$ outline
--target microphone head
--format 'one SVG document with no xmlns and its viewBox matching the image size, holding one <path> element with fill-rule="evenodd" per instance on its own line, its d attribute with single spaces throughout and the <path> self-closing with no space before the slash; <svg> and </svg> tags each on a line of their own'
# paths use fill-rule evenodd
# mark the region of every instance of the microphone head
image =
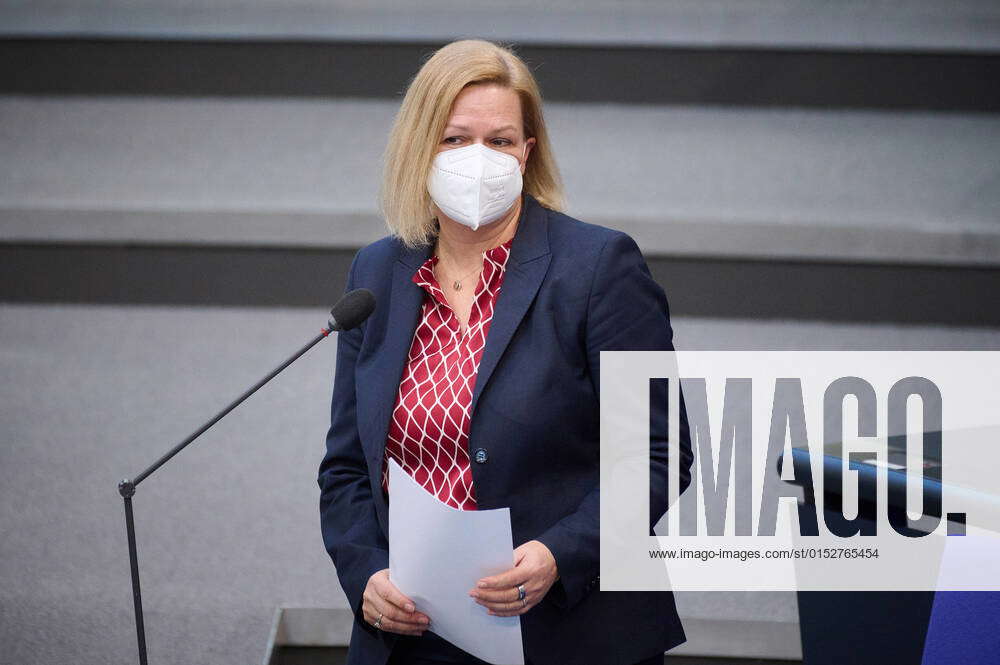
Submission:
<svg viewBox="0 0 1000 665">
<path fill-rule="evenodd" d="M 346 293 L 331 309 L 331 317 L 328 328 L 332 331 L 344 331 L 353 329 L 362 324 L 374 311 L 376 303 L 373 293 L 367 289 L 361 288 Z"/>
</svg>

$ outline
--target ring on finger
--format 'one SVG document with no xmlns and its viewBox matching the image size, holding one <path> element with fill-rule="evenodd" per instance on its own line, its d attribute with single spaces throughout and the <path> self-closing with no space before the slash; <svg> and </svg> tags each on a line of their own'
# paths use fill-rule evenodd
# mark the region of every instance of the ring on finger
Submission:
<svg viewBox="0 0 1000 665">
<path fill-rule="evenodd" d="M 376 629 L 381 629 L 381 622 L 383 618 L 384 614 L 380 613 L 373 625 Z"/>
<path fill-rule="evenodd" d="M 526 591 L 523 583 L 516 586 L 518 593 L 518 600 L 524 601 L 526 597 Z"/>
</svg>

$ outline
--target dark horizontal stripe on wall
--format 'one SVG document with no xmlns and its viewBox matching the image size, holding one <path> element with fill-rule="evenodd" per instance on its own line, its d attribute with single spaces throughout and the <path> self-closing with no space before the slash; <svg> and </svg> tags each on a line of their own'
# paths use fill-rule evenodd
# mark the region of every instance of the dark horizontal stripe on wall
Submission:
<svg viewBox="0 0 1000 665">
<path fill-rule="evenodd" d="M 0 245 L 0 300 L 11 302 L 47 302 L 278 306 L 329 306 L 342 294 L 353 251 L 285 248 L 270 249 L 180 246 L 136 247 L 85 245 L 8 245 Z M 999 269 L 733 260 L 649 256 L 648 263 L 655 278 L 665 289 L 674 315 L 769 319 L 796 319 L 853 322 L 886 322 L 1000 327 L 1000 308 L 992 307 L 1000 280 Z"/>
<path fill-rule="evenodd" d="M 516 48 L 534 69 L 546 98 L 555 101 L 788 107 L 913 109 L 996 112 L 1000 107 L 1000 54 L 627 47 L 547 46 L 531 45 Z M 38 94 L 227 96 L 296 96 L 389 98 L 399 96 L 424 60 L 441 44 L 292 41 L 191 41 L 52 38 L 0 40 L 0 93 Z"/>
<path fill-rule="evenodd" d="M 1000 285 L 1000 268 L 828 263 L 787 261 L 752 261 L 653 257 L 648 262 L 653 276 L 666 290 L 672 306 L 682 314 L 702 316 L 735 316 L 743 318 L 783 318 L 859 322 L 874 322 L 997 327 L 1000 323 L 1000 308 L 990 306 Z"/>
<path fill-rule="evenodd" d="M 344 291 L 347 273 L 354 252 L 348 250 L 166 246 L 38 245 L 0 245 L 0 300 L 22 302 L 73 302 L 96 303 L 292 306 L 332 305 Z"/>
</svg>

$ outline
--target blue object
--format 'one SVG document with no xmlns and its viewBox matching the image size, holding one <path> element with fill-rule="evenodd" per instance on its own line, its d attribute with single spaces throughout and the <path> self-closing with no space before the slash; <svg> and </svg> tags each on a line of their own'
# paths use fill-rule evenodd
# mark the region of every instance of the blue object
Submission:
<svg viewBox="0 0 1000 665">
<path fill-rule="evenodd" d="M 923 665 L 994 665 L 1000 661 L 1000 593 L 995 592 L 959 591 L 942 591 L 935 595 L 924 651 Z"/>
</svg>

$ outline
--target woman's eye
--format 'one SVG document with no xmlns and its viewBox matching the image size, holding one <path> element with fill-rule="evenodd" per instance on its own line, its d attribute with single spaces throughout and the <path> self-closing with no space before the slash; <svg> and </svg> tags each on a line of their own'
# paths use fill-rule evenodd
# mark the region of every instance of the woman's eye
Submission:
<svg viewBox="0 0 1000 665">
<path fill-rule="evenodd" d="M 510 145 L 513 143 L 509 139 L 500 138 L 492 140 L 493 145 L 504 146 Z"/>
<path fill-rule="evenodd" d="M 442 143 L 451 144 L 456 144 L 461 142 L 461 137 L 453 136 L 444 139 Z"/>
</svg>

